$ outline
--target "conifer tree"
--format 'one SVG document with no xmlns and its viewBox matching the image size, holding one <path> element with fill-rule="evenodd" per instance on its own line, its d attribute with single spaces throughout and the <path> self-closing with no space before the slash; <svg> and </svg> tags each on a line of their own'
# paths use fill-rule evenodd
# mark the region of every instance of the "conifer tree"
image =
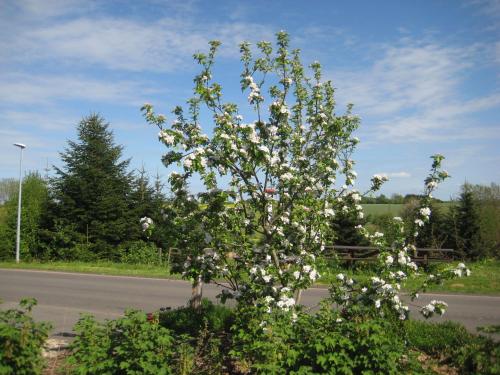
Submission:
<svg viewBox="0 0 500 375">
<path fill-rule="evenodd" d="M 93 114 L 82 119 L 78 126 L 78 141 L 69 141 L 68 146 L 60 156 L 64 164 L 62 168 L 56 168 L 56 177 L 52 180 L 53 192 L 53 198 L 52 215 L 55 223 L 57 218 L 58 225 L 70 226 L 79 238 L 83 238 L 88 250 L 101 258 L 112 258 L 117 245 L 132 238 L 134 231 L 130 230 L 131 226 L 138 221 L 131 207 L 132 176 L 127 170 L 130 160 L 122 160 L 122 146 L 115 145 L 112 133 L 109 129 L 109 125 L 100 115 Z"/>
<path fill-rule="evenodd" d="M 454 237 L 457 250 L 464 256 L 469 259 L 475 259 L 480 258 L 483 254 L 481 246 L 480 225 L 479 227 L 480 220 L 474 196 L 468 184 L 464 184 L 458 201 L 458 205 L 453 208 L 452 215 L 452 219 L 454 223 L 455 230 Z"/>
</svg>

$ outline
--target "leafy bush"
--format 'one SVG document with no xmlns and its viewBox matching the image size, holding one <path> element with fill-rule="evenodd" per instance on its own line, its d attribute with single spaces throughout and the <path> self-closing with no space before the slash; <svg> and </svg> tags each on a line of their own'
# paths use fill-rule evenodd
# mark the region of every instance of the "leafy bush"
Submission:
<svg viewBox="0 0 500 375">
<path fill-rule="evenodd" d="M 157 316 L 149 320 L 145 313 L 137 311 L 128 310 L 123 318 L 99 323 L 90 315 L 83 316 L 75 326 L 76 337 L 71 346 L 72 353 L 68 360 L 70 365 L 74 366 L 75 373 L 96 375 L 103 374 L 172 374 L 171 362 L 174 355 L 173 344 L 174 340 L 169 330 L 159 325 Z"/>
<path fill-rule="evenodd" d="M 203 299 L 200 308 L 194 309 L 189 306 L 167 311 L 160 313 L 159 320 L 162 326 L 173 331 L 179 335 L 188 335 L 196 338 L 203 329 L 207 329 L 211 332 L 222 332 L 228 328 L 232 320 L 233 313 L 231 309 L 221 305 L 216 305 L 207 299 Z"/>
<path fill-rule="evenodd" d="M 46 339 L 51 328 L 50 324 L 45 322 L 35 323 L 31 315 L 31 311 L 37 302 L 35 299 L 24 299 L 20 301 L 20 308 L 0 311 L 0 374 L 14 374 L 18 375 L 29 374 L 40 374 L 44 365 L 44 361 L 41 354 L 42 347 Z"/>
<path fill-rule="evenodd" d="M 450 355 L 457 352 L 461 348 L 470 342 L 472 336 L 467 331 L 463 325 L 449 321 L 441 323 L 433 323 L 413 320 L 405 321 L 405 326 L 407 334 L 407 338 L 411 346 L 430 355 L 441 354 L 446 354 Z"/>
<path fill-rule="evenodd" d="M 132 242 L 128 248 L 121 256 L 121 261 L 125 263 L 134 264 L 159 265 L 161 263 L 160 261 L 158 249 L 153 243 L 147 243 L 143 241 L 135 241 L 137 242 Z"/>
<path fill-rule="evenodd" d="M 473 336 L 473 339 L 466 345 L 460 349 L 454 361 L 458 366 L 463 374 L 473 374 L 496 375 L 500 374 L 500 343 L 483 336 Z"/>
<path fill-rule="evenodd" d="M 253 307 L 239 309 L 236 315 L 236 321 L 232 328 L 232 348 L 230 353 L 241 368 L 247 368 L 258 373 L 289 373 L 300 374 L 323 373 L 358 374 L 364 373 L 377 374 L 401 374 L 407 363 L 402 360 L 407 350 L 404 342 L 391 322 L 381 318 L 360 318 L 353 320 L 342 320 L 337 312 L 326 305 L 316 315 L 299 313 L 296 322 L 290 325 L 289 317 L 282 313 L 273 313 L 265 318 L 261 311 Z"/>
<path fill-rule="evenodd" d="M 454 322 L 432 323 L 417 321 L 407 321 L 405 326 L 410 346 L 418 350 L 434 356 L 438 356 L 442 362 L 449 363 L 458 368 L 461 374 L 500 374 L 500 343 L 484 336 L 480 336 L 469 334 L 463 325 Z"/>
</svg>

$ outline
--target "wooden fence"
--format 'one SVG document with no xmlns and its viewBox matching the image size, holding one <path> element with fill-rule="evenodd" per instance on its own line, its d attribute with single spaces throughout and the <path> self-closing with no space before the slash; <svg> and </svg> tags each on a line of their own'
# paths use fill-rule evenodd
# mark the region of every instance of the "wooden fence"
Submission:
<svg viewBox="0 0 500 375">
<path fill-rule="evenodd" d="M 351 265 L 357 262 L 371 262 L 376 261 L 379 253 L 378 249 L 376 247 L 364 246 L 354 246 L 335 245 L 331 246 L 326 246 L 321 256 L 326 259 L 336 259 Z M 452 249 L 417 248 L 409 255 L 412 260 L 418 264 L 422 264 L 427 265 L 431 263 L 452 261 L 456 251 Z M 165 261 L 167 265 L 178 264 L 184 261 L 181 250 L 177 248 L 169 248 Z M 160 254 L 160 260 L 162 257 L 160 252 Z"/>
</svg>

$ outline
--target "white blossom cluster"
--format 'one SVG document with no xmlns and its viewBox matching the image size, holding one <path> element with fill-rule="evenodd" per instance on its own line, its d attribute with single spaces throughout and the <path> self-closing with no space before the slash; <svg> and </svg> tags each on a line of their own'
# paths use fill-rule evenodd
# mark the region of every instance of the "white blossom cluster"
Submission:
<svg viewBox="0 0 500 375">
<path fill-rule="evenodd" d="M 145 231 L 149 229 L 153 224 L 153 220 L 151 218 L 147 217 L 144 217 L 140 219 L 140 223 L 142 227 L 142 230 Z"/>
<path fill-rule="evenodd" d="M 428 318 L 435 314 L 444 315 L 445 312 L 448 305 L 446 302 L 438 300 L 432 300 L 431 302 L 423 307 L 422 306 L 421 312 L 424 317 Z"/>
</svg>

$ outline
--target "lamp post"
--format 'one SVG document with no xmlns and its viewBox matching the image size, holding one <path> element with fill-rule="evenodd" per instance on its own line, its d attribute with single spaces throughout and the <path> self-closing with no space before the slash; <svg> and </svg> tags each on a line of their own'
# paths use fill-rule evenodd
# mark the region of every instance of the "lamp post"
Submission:
<svg viewBox="0 0 500 375">
<path fill-rule="evenodd" d="M 19 184 L 18 207 L 17 225 L 16 248 L 16 263 L 19 263 L 20 259 L 20 230 L 21 212 L 21 208 L 22 186 L 22 165 L 23 151 L 25 147 L 27 146 L 21 143 L 16 143 L 13 145 L 20 148 L 20 159 L 19 180 Z"/>
</svg>

